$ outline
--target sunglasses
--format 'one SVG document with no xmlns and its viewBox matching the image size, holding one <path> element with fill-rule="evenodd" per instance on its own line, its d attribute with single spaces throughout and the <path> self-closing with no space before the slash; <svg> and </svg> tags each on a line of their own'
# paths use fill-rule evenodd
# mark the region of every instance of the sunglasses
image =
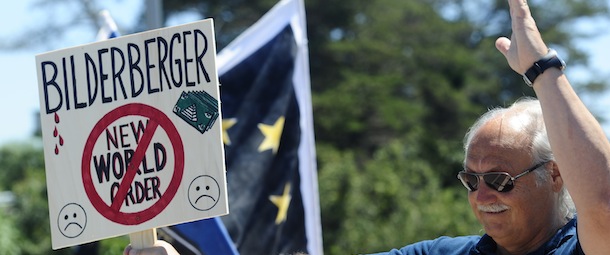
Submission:
<svg viewBox="0 0 610 255">
<path fill-rule="evenodd" d="M 503 172 L 474 173 L 471 172 L 461 171 L 456 176 L 469 191 L 476 191 L 479 187 L 479 181 L 481 176 L 485 183 L 491 188 L 499 192 L 508 192 L 513 189 L 515 184 L 515 180 L 539 168 L 548 162 L 549 161 L 542 162 L 527 169 L 513 178 L 509 173 Z"/>
</svg>

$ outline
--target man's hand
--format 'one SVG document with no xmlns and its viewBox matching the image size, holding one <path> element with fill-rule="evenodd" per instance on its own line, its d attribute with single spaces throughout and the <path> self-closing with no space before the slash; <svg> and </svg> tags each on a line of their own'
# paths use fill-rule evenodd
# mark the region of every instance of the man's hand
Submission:
<svg viewBox="0 0 610 255">
<path fill-rule="evenodd" d="M 125 249 L 123 253 L 125 255 L 179 255 L 179 254 L 172 245 L 166 242 L 161 240 L 157 240 L 155 243 L 154 247 L 139 249 L 132 248 L 129 244 Z"/>
<path fill-rule="evenodd" d="M 501 37 L 496 40 L 495 46 L 506 58 L 511 68 L 519 74 L 523 74 L 537 61 L 547 54 L 548 49 L 544 42 L 533 18 L 526 0 L 509 0 L 510 12 L 512 24 L 512 33 L 511 40 L 505 37 Z"/>
</svg>

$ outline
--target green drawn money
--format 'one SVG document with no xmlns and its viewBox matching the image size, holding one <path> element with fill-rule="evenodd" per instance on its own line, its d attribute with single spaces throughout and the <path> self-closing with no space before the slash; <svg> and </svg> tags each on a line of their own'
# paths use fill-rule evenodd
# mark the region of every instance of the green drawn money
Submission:
<svg viewBox="0 0 610 255">
<path fill-rule="evenodd" d="M 174 107 L 173 112 L 196 129 L 202 134 L 212 127 L 219 115 L 218 106 L 218 101 L 213 97 L 204 91 L 191 91 L 187 92 L 183 92 Z"/>
</svg>

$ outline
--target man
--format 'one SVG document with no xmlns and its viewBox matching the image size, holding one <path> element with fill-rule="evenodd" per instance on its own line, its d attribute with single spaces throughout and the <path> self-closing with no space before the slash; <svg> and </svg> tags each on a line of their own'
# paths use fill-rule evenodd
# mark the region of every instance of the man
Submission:
<svg viewBox="0 0 610 255">
<path fill-rule="evenodd" d="M 577 96 L 563 72 L 563 63 L 544 43 L 532 17 L 526 0 L 509 0 L 513 32 L 511 38 L 499 38 L 496 42 L 496 47 L 506 58 L 511 68 L 519 74 L 524 74 L 536 93 L 538 100 L 522 100 L 507 109 L 494 110 L 484 115 L 471 129 L 465 138 L 465 168 L 458 176 L 469 192 L 468 199 L 474 213 L 485 229 L 485 236 L 443 237 L 410 245 L 391 251 L 387 254 L 539 254 L 609 254 L 610 247 L 610 144 L 599 124 Z M 160 241 L 156 248 L 139 250 L 127 247 L 124 254 L 175 254 L 167 244 Z M 566 188 L 570 193 L 578 214 L 574 218 L 566 206 Z"/>
<path fill-rule="evenodd" d="M 507 109 L 494 109 L 482 116 L 471 128 L 465 139 L 465 169 L 457 175 L 469 192 L 468 198 L 473 211 L 485 230 L 486 235 L 451 238 L 442 237 L 435 240 L 425 241 L 391 251 L 387 254 L 609 254 L 610 247 L 610 145 L 600 126 L 578 97 L 562 71 L 564 63 L 544 43 L 532 17 L 526 0 L 509 0 L 513 32 L 511 39 L 499 38 L 496 42 L 496 47 L 506 58 L 511 68 L 518 73 L 525 74 L 526 82 L 534 89 L 539 100 L 522 100 Z M 579 216 L 572 218 L 565 188 L 570 192 Z"/>
<path fill-rule="evenodd" d="M 539 102 L 534 99 L 522 99 L 509 108 L 497 108 L 486 113 L 472 126 L 465 139 L 465 170 L 459 173 L 458 177 L 469 192 L 469 201 L 475 215 L 483 226 L 486 233 L 483 237 L 479 236 L 471 236 L 452 238 L 444 237 L 407 246 L 399 250 L 392 250 L 387 254 L 441 254 L 445 255 L 458 254 L 583 254 L 577 235 L 570 202 L 557 163 L 555 163 L 543 121 L 542 113 Z"/>
</svg>

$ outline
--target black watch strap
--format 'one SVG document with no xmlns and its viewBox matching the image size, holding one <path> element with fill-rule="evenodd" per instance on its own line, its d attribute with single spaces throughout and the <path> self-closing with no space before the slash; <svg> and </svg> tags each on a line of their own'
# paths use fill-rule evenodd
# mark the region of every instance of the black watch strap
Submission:
<svg viewBox="0 0 610 255">
<path fill-rule="evenodd" d="M 549 49 L 548 53 L 543 57 L 539 60 L 533 64 L 533 66 L 528 69 L 523 76 L 523 78 L 526 84 L 531 87 L 536 78 L 546 70 L 553 67 L 557 68 L 561 70 L 564 70 L 566 66 L 565 62 L 558 56 L 556 51 L 552 49 Z"/>
</svg>

